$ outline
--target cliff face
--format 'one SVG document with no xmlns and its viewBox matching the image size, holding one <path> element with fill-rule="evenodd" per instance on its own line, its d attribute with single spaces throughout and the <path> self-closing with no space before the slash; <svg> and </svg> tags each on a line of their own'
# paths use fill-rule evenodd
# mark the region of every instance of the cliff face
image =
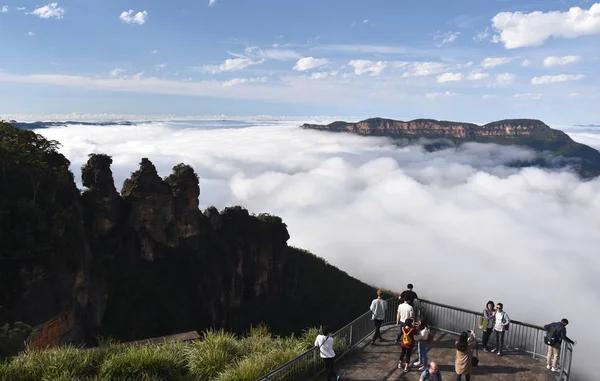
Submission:
<svg viewBox="0 0 600 381">
<path fill-rule="evenodd" d="M 575 142 L 566 133 L 551 128 L 539 120 L 525 119 L 511 119 L 494 122 L 481 126 L 473 124 L 425 119 L 419 119 L 406 122 L 379 118 L 373 118 L 355 123 L 339 122 L 334 122 L 328 125 L 304 124 L 301 128 L 335 132 L 347 132 L 370 136 L 382 136 L 409 140 L 424 139 L 447 139 L 459 144 L 466 142 L 494 143 L 505 145 L 520 145 L 532 148 L 539 152 L 549 152 L 558 159 L 550 162 L 543 162 L 537 161 L 536 165 L 551 167 L 558 166 L 569 166 L 576 170 L 582 177 L 589 178 L 600 175 L 600 153 L 592 148 Z"/>
<path fill-rule="evenodd" d="M 254 216 L 241 207 L 227 208 L 220 212 L 212 207 L 203 212 L 198 209 L 200 190 L 198 177 L 190 166 L 178 164 L 171 175 L 162 180 L 150 160 L 143 158 L 140 166 L 124 184 L 120 195 L 116 190 L 111 170 L 112 158 L 101 154 L 90 155 L 88 162 L 81 168 L 82 182 L 86 190 L 80 194 L 68 169 L 69 162 L 55 151 L 57 142 L 50 142 L 30 131 L 22 131 L 0 123 L 0 228 L 0 325 L 22 321 L 36 327 L 32 344 L 37 347 L 70 342 L 94 343 L 97 335 L 125 341 L 213 327 L 242 332 L 252 324 L 267 323 L 275 333 L 286 334 L 299 331 L 308 326 L 326 324 L 338 327 L 365 310 L 374 290 L 311 255 L 287 246 L 288 230 L 280 218 L 265 214 Z M 322 310 L 332 313 L 324 322 Z"/>
</svg>

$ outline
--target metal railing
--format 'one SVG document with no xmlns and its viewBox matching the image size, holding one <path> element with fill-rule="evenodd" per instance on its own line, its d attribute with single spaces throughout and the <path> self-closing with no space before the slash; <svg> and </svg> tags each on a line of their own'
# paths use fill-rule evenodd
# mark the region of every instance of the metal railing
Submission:
<svg viewBox="0 0 600 381">
<path fill-rule="evenodd" d="M 421 300 L 415 303 L 415 315 L 421 317 L 427 317 L 430 325 L 441 331 L 454 334 L 459 334 L 468 329 L 473 329 L 479 338 L 483 332 L 479 329 L 479 319 L 483 314 L 476 312 L 425 300 Z M 510 350 L 531 354 L 533 358 L 545 358 L 547 354 L 547 347 L 543 340 L 545 331 L 542 327 L 511 320 L 509 330 L 505 333 L 504 342 L 505 346 Z M 322 371 L 323 365 L 319 348 L 314 347 L 292 360 L 258 379 L 257 381 L 287 381 L 306 380 Z M 368 311 L 333 334 L 334 342 L 334 349 L 338 358 L 344 355 L 354 347 L 373 334 L 374 330 L 374 325 L 371 319 L 371 312 Z M 569 381 L 573 351 L 573 346 L 563 341 L 560 362 L 564 366 L 557 380 L 562 381 Z M 388 306 L 383 325 L 395 324 L 397 311 L 399 304 L 399 299 L 395 297 L 386 300 Z M 495 337 L 489 338 L 493 342 Z"/>
</svg>

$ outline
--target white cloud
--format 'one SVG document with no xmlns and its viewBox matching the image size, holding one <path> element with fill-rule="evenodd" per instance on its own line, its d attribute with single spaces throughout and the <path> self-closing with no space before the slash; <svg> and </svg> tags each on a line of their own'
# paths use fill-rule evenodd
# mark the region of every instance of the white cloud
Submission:
<svg viewBox="0 0 600 381">
<path fill-rule="evenodd" d="M 517 76 L 511 73 L 503 73 L 496 76 L 496 84 L 501 85 L 508 85 L 513 83 L 516 77 Z"/>
<path fill-rule="evenodd" d="M 267 78 L 265 77 L 258 77 L 254 78 L 235 78 L 230 80 L 223 83 L 223 87 L 230 87 L 241 84 L 252 83 L 263 83 L 267 82 Z"/>
<path fill-rule="evenodd" d="M 484 94 L 482 97 L 482 99 L 487 100 L 493 99 L 497 98 L 497 95 L 493 94 Z"/>
<path fill-rule="evenodd" d="M 30 31 L 26 34 L 29 36 L 34 36 L 34 32 Z"/>
<path fill-rule="evenodd" d="M 366 60 L 352 60 L 347 64 L 354 68 L 354 73 L 357 75 L 368 74 L 372 76 L 377 76 L 381 74 L 387 67 L 387 63 L 383 61 L 377 61 L 377 62 Z"/>
<path fill-rule="evenodd" d="M 487 78 L 489 75 L 489 74 L 484 72 L 478 71 L 472 71 L 467 78 L 469 80 L 473 80 L 471 81 L 478 80 L 479 80 Z"/>
<path fill-rule="evenodd" d="M 515 12 L 501 12 L 492 18 L 493 27 L 499 34 L 496 39 L 504 43 L 505 48 L 510 49 L 531 46 L 538 46 L 543 44 L 549 37 L 572 38 L 600 33 L 600 3 L 595 3 L 587 10 L 577 7 L 572 7 L 566 12 L 557 11 L 543 12 L 537 11 L 529 13 Z"/>
<path fill-rule="evenodd" d="M 217 0 L 209 0 L 209 6 L 213 6 L 215 5 Z"/>
<path fill-rule="evenodd" d="M 429 99 L 435 99 L 452 97 L 456 95 L 455 93 L 452 93 L 448 91 L 444 91 L 446 92 L 441 92 L 429 93 L 425 94 L 425 97 Z"/>
<path fill-rule="evenodd" d="M 546 67 L 550 67 L 566 65 L 580 61 L 581 57 L 579 56 L 570 55 L 568 56 L 561 56 L 563 57 L 552 56 L 546 57 L 543 62 L 544 66 Z"/>
<path fill-rule="evenodd" d="M 491 68 L 509 63 L 512 61 L 512 58 L 504 57 L 487 57 L 489 58 L 485 58 L 481 63 L 482 68 Z"/>
<path fill-rule="evenodd" d="M 528 93 L 520 93 L 518 94 L 514 94 L 513 97 L 517 99 L 533 100 L 537 100 L 542 98 L 542 94 Z"/>
<path fill-rule="evenodd" d="M 297 71 L 305 71 L 314 69 L 328 64 L 330 60 L 325 59 L 310 57 L 306 57 L 299 59 L 293 69 Z"/>
<path fill-rule="evenodd" d="M 319 79 L 323 79 L 329 76 L 329 73 L 327 72 L 315 72 L 317 73 L 312 73 L 311 78 L 314 79 L 318 80 Z"/>
<path fill-rule="evenodd" d="M 384 45 L 375 45 L 353 44 L 334 44 L 332 45 L 319 45 L 312 48 L 310 50 L 333 52 L 333 53 L 356 54 L 403 54 L 408 52 L 407 47 Z"/>
<path fill-rule="evenodd" d="M 31 13 L 41 18 L 46 19 L 52 18 L 61 19 L 66 11 L 62 8 L 58 7 L 58 3 L 54 2 L 36 9 Z"/>
<path fill-rule="evenodd" d="M 481 41 L 485 39 L 490 36 L 489 30 L 490 29 L 486 27 L 485 30 L 484 30 L 480 32 L 474 37 L 473 36 L 473 40 L 477 41 Z"/>
<path fill-rule="evenodd" d="M 441 40 L 439 44 L 436 45 L 438 46 L 442 46 L 448 43 L 450 43 L 454 41 L 459 37 L 460 33 L 461 32 L 453 32 L 439 33 L 439 32 L 434 35 L 433 39 L 436 40 Z"/>
<path fill-rule="evenodd" d="M 363 22 L 363 24 L 368 24 L 369 22 L 369 20 L 368 19 L 364 19 Z"/>
<path fill-rule="evenodd" d="M 164 68 L 168 65 L 165 63 L 160 63 L 162 64 L 157 64 L 156 67 L 157 70 L 159 70 Z"/>
<path fill-rule="evenodd" d="M 464 78 L 462 73 L 444 73 L 444 74 L 437 76 L 437 83 L 453 82 L 460 81 Z"/>
<path fill-rule="evenodd" d="M 199 69 L 203 71 L 208 73 L 215 74 L 225 72 L 239 71 L 244 69 L 252 65 L 260 64 L 264 62 L 263 60 L 259 61 L 254 61 L 249 58 L 237 57 L 239 58 L 226 59 L 223 64 L 217 65 L 204 65 Z"/>
<path fill-rule="evenodd" d="M 438 74 L 444 71 L 448 68 L 448 65 L 440 62 L 414 62 L 409 65 L 411 70 L 403 73 L 402 77 L 425 76 L 431 75 Z"/>
<path fill-rule="evenodd" d="M 111 77 L 115 77 L 122 73 L 126 72 L 126 69 L 118 68 L 116 68 L 109 72 L 109 74 Z"/>
<path fill-rule="evenodd" d="M 8 13 L 9 11 L 8 7 L 5 5 L 6 6 L 2 6 L 0 10 L 1 13 Z"/>
<path fill-rule="evenodd" d="M 292 60 L 296 60 L 302 57 L 300 54 L 294 50 L 286 49 L 261 49 L 257 47 L 246 47 L 246 53 L 252 56 L 270 60 L 285 61 Z"/>
<path fill-rule="evenodd" d="M 568 75 L 562 74 L 560 75 L 555 75 L 535 77 L 531 78 L 531 84 L 536 85 L 546 84 L 559 83 L 563 83 L 582 79 L 585 76 L 581 75 Z"/>
<path fill-rule="evenodd" d="M 149 52 L 152 54 L 157 54 L 158 52 L 158 50 L 153 50 Z"/>
<path fill-rule="evenodd" d="M 122 12 L 119 17 L 123 22 L 130 24 L 135 24 L 142 25 L 146 23 L 146 21 L 148 13 L 146 10 L 138 12 L 134 14 L 134 11 L 130 9 L 130 10 Z"/>
<path fill-rule="evenodd" d="M 522 63 L 523 68 L 524 67 L 527 67 L 531 65 L 532 63 L 529 59 L 525 59 Z"/>
</svg>

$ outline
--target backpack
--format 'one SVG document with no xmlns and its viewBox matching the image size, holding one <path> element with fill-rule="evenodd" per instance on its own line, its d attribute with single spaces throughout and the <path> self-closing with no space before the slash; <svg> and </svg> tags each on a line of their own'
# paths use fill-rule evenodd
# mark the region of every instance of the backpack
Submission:
<svg viewBox="0 0 600 381">
<path fill-rule="evenodd" d="M 552 325 L 547 332 L 544 337 L 544 343 L 551 346 L 557 344 L 559 340 L 558 335 L 558 328 L 556 325 Z"/>
<path fill-rule="evenodd" d="M 430 380 L 432 376 L 432 375 L 429 370 L 426 370 L 426 372 L 424 380 Z M 439 371 L 434 375 L 437 377 L 436 380 L 441 380 L 441 377 Z"/>
<path fill-rule="evenodd" d="M 413 344 L 413 340 L 414 340 L 413 336 L 407 333 L 407 331 L 405 331 L 404 326 L 402 329 L 403 333 L 402 340 L 401 342 L 403 347 L 409 347 Z M 408 332 L 411 332 L 412 329 L 410 328 L 409 327 Z"/>
</svg>

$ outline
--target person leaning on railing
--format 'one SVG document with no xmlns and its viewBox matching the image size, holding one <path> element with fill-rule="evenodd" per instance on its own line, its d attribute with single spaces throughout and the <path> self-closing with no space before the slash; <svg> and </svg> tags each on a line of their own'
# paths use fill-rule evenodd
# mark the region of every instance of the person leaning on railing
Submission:
<svg viewBox="0 0 600 381">
<path fill-rule="evenodd" d="M 320 357 L 323 359 L 326 372 L 327 381 L 336 380 L 340 380 L 340 375 L 336 374 L 334 363 L 335 359 L 334 344 L 334 338 L 329 335 L 330 333 L 329 328 L 325 326 L 322 329 L 322 334 L 318 335 L 315 341 L 315 346 L 319 348 L 320 352 Z"/>
<path fill-rule="evenodd" d="M 567 337 L 566 327 L 569 323 L 568 319 L 564 318 L 560 322 L 556 322 L 548 324 L 543 327 L 547 332 L 545 341 L 548 345 L 547 364 L 547 368 L 554 372 L 561 372 L 561 368 L 558 364 L 562 344 L 563 340 L 575 346 L 576 342 Z"/>
</svg>

